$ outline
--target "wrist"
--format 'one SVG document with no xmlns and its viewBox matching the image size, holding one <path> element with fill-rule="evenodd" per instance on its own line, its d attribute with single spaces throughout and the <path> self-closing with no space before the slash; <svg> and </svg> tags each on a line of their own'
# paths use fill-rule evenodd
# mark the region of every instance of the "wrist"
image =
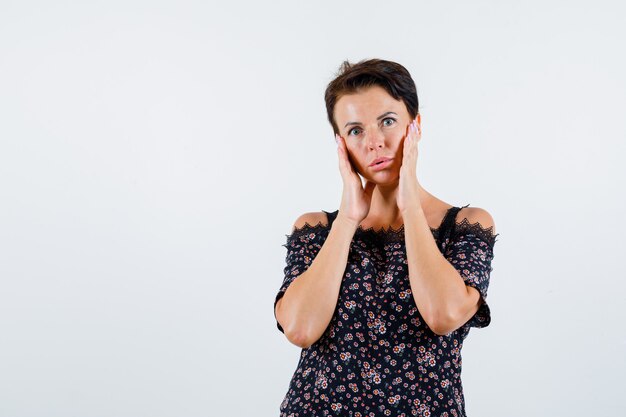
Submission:
<svg viewBox="0 0 626 417">
<path fill-rule="evenodd" d="M 341 212 L 339 212 L 332 225 L 339 224 L 346 227 L 347 228 L 356 230 L 359 226 L 360 222 L 346 217 L 342 215 L 341 216 Z"/>
<path fill-rule="evenodd" d="M 419 204 L 416 205 L 413 205 L 405 208 L 400 211 L 403 217 L 409 214 L 418 214 L 424 215 L 423 207 Z"/>
</svg>

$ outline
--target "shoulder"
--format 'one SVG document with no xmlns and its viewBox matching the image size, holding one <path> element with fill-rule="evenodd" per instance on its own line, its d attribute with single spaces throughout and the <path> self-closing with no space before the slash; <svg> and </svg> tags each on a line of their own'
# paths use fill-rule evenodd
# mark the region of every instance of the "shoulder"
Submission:
<svg viewBox="0 0 626 417">
<path fill-rule="evenodd" d="M 457 213 L 456 222 L 460 223 L 465 221 L 471 225 L 478 223 L 484 229 L 491 229 L 492 235 L 496 235 L 495 223 L 493 218 L 490 213 L 486 210 L 482 208 L 478 207 L 464 207 Z"/>
<path fill-rule="evenodd" d="M 297 229 L 301 229 L 307 225 L 311 226 L 324 225 L 324 226 L 328 225 L 328 219 L 326 213 L 321 211 L 319 212 L 308 212 L 301 215 L 296 219 L 292 228 L 292 233 Z"/>
</svg>

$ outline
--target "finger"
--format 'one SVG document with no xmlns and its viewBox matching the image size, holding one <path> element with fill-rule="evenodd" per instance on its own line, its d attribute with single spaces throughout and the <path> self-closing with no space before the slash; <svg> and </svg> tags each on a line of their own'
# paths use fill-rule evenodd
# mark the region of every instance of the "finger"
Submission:
<svg viewBox="0 0 626 417">
<path fill-rule="evenodd" d="M 345 145 L 342 138 L 338 135 L 338 146 L 340 150 L 341 154 L 341 158 L 343 163 L 347 170 L 348 169 L 349 169 L 350 162 L 346 150 Z"/>
<path fill-rule="evenodd" d="M 412 156 L 412 150 L 414 149 L 416 140 L 415 137 L 415 126 L 412 121 L 409 127 L 409 133 L 406 140 L 404 152 L 405 151 L 405 156 L 410 157 L 411 154 Z"/>
<path fill-rule="evenodd" d="M 411 151 L 415 156 L 415 158 L 417 158 L 418 150 L 418 142 L 420 138 L 419 134 L 417 121 L 415 121 L 413 127 L 412 137 L 411 142 Z"/>
<path fill-rule="evenodd" d="M 413 123 L 415 128 L 414 131 L 416 139 L 417 142 L 421 137 L 421 133 L 422 133 L 421 129 L 421 125 L 418 122 L 416 118 Z"/>
<path fill-rule="evenodd" d="M 417 143 L 421 138 L 421 127 L 416 120 L 415 125 L 414 133 L 416 145 L 417 148 Z"/>
<path fill-rule="evenodd" d="M 345 139 L 341 138 L 342 150 L 345 156 L 346 161 L 349 171 L 355 175 L 359 175 L 359 173 L 353 160 L 352 157 L 349 152 L 345 143 Z"/>
<path fill-rule="evenodd" d="M 354 168 L 345 144 L 345 142 L 341 136 L 337 135 L 336 136 L 338 139 L 338 150 L 340 157 L 340 163 L 342 168 L 342 172 L 346 175 L 356 175 L 356 171 Z"/>
<path fill-rule="evenodd" d="M 405 149 L 409 149 L 411 145 L 413 137 L 414 132 L 413 127 L 414 129 L 413 121 L 409 126 L 408 133 L 405 142 Z"/>
<path fill-rule="evenodd" d="M 366 179 L 366 184 L 364 190 L 365 194 L 370 195 L 371 195 L 373 191 L 377 184 L 374 182 L 367 180 Z"/>
<path fill-rule="evenodd" d="M 419 130 L 418 126 L 417 121 L 415 121 L 413 122 L 413 126 L 412 143 L 416 144 L 419 139 Z"/>
<path fill-rule="evenodd" d="M 347 162 L 342 139 L 340 136 L 336 135 L 337 145 L 338 145 L 338 149 L 340 152 L 340 154 L 342 162 Z"/>
<path fill-rule="evenodd" d="M 335 140 L 337 143 L 337 151 L 339 166 L 340 170 L 342 174 L 343 175 L 346 169 L 346 163 L 345 156 L 344 156 L 341 144 L 341 139 L 336 133 L 335 136 Z"/>
</svg>

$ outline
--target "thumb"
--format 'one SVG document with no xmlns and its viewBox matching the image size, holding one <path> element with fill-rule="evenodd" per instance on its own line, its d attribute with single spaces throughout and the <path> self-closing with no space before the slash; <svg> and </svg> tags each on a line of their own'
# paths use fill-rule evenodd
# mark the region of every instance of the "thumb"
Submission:
<svg viewBox="0 0 626 417">
<path fill-rule="evenodd" d="M 366 184 L 364 189 L 364 193 L 369 197 L 371 198 L 373 191 L 376 186 L 376 183 L 368 180 L 366 180 Z"/>
</svg>

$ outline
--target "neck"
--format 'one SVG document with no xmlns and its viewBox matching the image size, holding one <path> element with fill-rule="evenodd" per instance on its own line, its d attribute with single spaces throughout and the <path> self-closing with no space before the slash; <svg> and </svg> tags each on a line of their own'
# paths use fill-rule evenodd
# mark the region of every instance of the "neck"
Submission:
<svg viewBox="0 0 626 417">
<path fill-rule="evenodd" d="M 391 225 L 398 228 L 403 222 L 401 213 L 397 205 L 398 181 L 391 184 L 379 184 L 374 188 L 369 212 L 367 216 L 367 223 L 386 225 Z M 424 189 L 418 181 L 418 193 L 421 205 L 425 208 L 433 201 L 434 197 Z"/>
</svg>

